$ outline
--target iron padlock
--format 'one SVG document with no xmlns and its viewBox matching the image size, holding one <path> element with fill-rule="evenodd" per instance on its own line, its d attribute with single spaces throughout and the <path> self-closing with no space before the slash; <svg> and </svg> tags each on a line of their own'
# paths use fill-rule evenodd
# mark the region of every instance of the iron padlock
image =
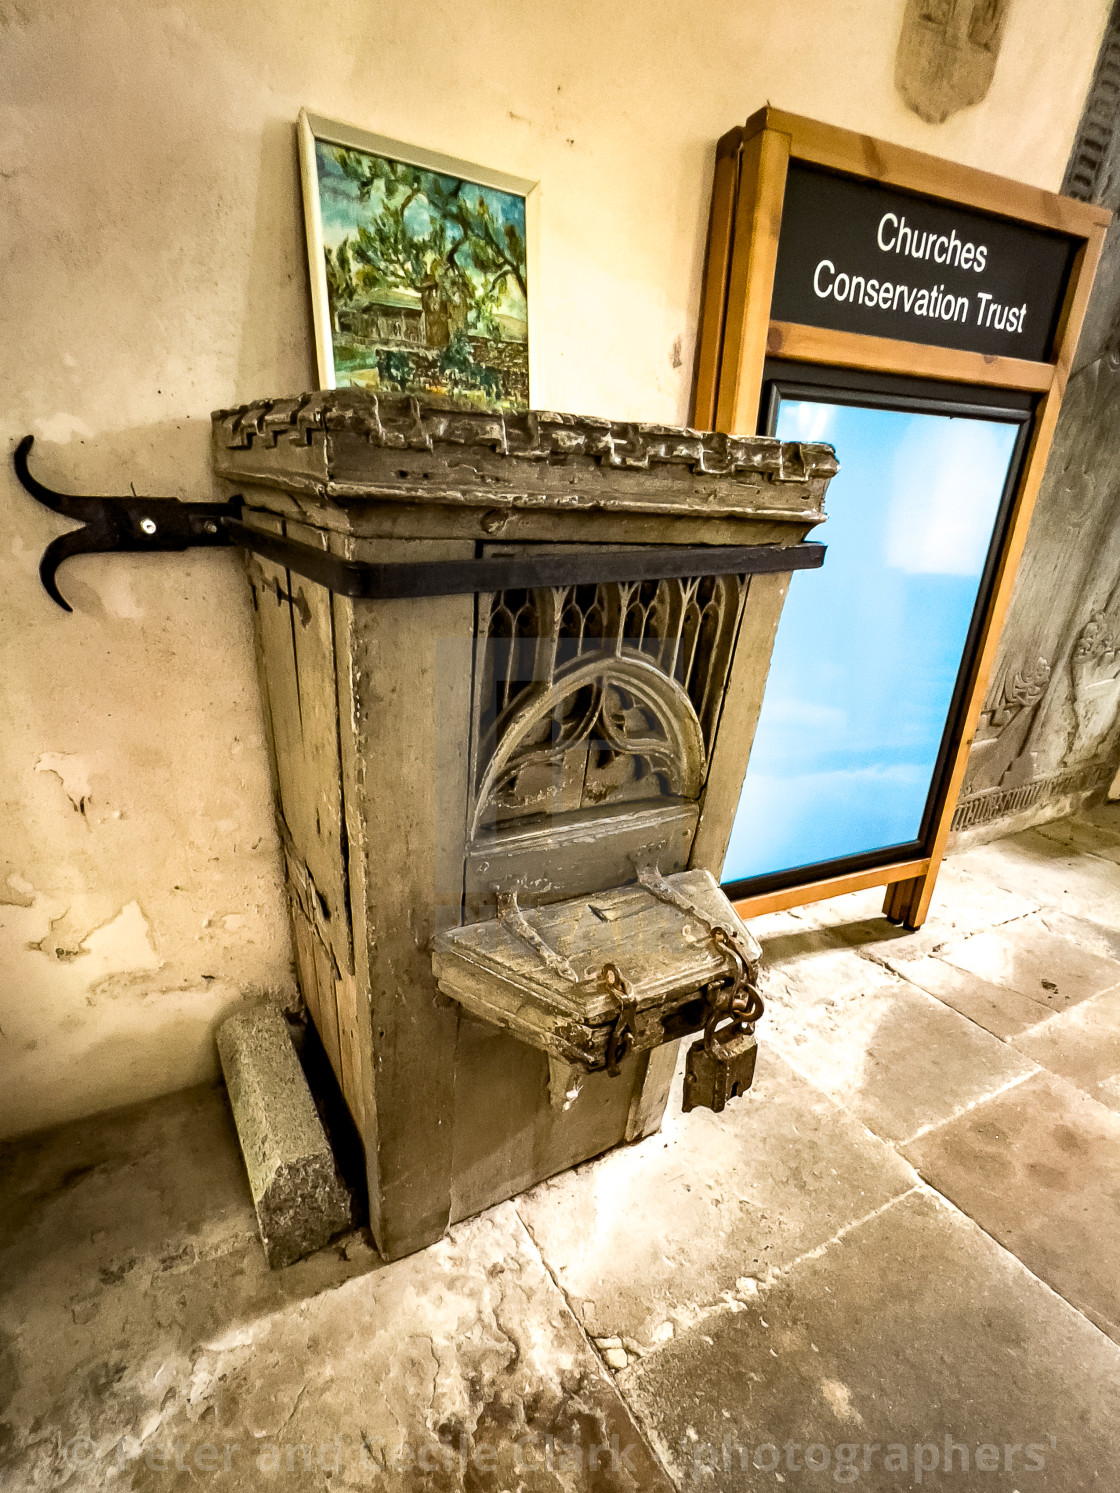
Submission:
<svg viewBox="0 0 1120 1493">
<path fill-rule="evenodd" d="M 716 1112 L 723 1111 L 728 1100 L 745 1094 L 752 1084 L 757 1056 L 757 1043 L 751 1031 L 739 1027 L 724 1039 L 716 1039 L 706 1036 L 693 1043 L 687 1055 L 684 1083 L 682 1109 L 686 1113 L 697 1107 L 706 1107 Z"/>
</svg>

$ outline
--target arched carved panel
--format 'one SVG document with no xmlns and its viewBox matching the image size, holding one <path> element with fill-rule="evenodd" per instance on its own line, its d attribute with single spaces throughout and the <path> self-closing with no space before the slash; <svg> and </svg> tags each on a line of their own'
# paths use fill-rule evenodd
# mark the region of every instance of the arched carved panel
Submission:
<svg viewBox="0 0 1120 1493">
<path fill-rule="evenodd" d="M 471 833 L 520 818 L 667 797 L 699 798 L 708 750 L 715 733 L 735 637 L 747 589 L 747 578 L 732 575 L 505 591 L 480 598 L 473 743 Z"/>
<path fill-rule="evenodd" d="M 576 658 L 547 681 L 538 682 L 523 692 L 495 719 L 471 826 L 472 838 L 482 828 L 534 814 L 561 812 L 605 804 L 671 796 L 695 801 L 703 784 L 706 756 L 701 726 L 686 691 L 647 658 L 602 653 Z"/>
</svg>

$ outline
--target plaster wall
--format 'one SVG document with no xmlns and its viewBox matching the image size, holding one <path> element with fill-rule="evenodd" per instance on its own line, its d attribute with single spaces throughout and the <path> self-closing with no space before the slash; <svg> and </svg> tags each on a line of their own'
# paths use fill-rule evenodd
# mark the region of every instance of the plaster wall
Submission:
<svg viewBox="0 0 1120 1493">
<path fill-rule="evenodd" d="M 4 270 L 0 446 L 35 433 L 34 467 L 46 482 L 71 490 L 209 497 L 208 414 L 214 407 L 312 386 L 314 369 L 293 125 L 299 107 L 541 181 L 540 405 L 677 423 L 686 419 L 714 139 L 765 101 L 1050 188 L 1059 186 L 1106 19 L 1105 0 L 1015 0 L 989 97 L 936 127 L 906 111 L 892 84 L 902 0 L 730 0 L 536 4 L 516 1 L 243 4 L 0 2 L 0 249 Z M 75 615 L 58 612 L 38 586 L 37 556 L 65 522 L 37 508 L 15 483 L 6 460 L 0 472 L 0 666 L 6 715 L 0 750 L 0 1134 L 14 1134 L 197 1082 L 214 1073 L 213 1025 L 246 988 L 294 989 L 244 582 L 231 554 L 78 560 L 61 572 Z"/>
</svg>

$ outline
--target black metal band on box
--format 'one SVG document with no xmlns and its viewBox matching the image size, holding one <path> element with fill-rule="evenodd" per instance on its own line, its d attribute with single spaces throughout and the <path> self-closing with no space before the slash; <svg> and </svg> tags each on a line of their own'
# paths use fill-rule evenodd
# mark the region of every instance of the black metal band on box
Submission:
<svg viewBox="0 0 1120 1493">
<path fill-rule="evenodd" d="M 820 567 L 826 547 L 818 543 L 728 547 L 684 546 L 616 550 L 595 546 L 568 552 L 451 562 L 378 564 L 350 560 L 280 535 L 267 533 L 241 522 L 242 500 L 239 495 L 224 503 L 187 503 L 172 499 L 64 494 L 47 487 L 31 474 L 27 460 L 34 438 L 28 435 L 18 444 L 13 457 L 16 476 L 27 492 L 45 507 L 83 523 L 83 527 L 57 537 L 47 546 L 40 563 L 40 578 L 49 595 L 63 610 L 72 610 L 57 588 L 56 571 L 65 559 L 87 553 L 182 551 L 189 548 L 239 545 L 341 595 L 356 599 L 398 599 L 604 582 L 656 580 L 724 574 L 760 574 Z"/>
<path fill-rule="evenodd" d="M 386 600 L 608 582 L 653 580 L 726 574 L 759 574 L 818 568 L 822 565 L 826 546 L 807 541 L 789 546 L 765 545 L 729 547 L 681 546 L 618 550 L 595 546 L 571 552 L 441 562 L 380 564 L 349 560 L 282 536 L 266 533 L 229 517 L 222 521 L 233 542 L 335 592 L 353 599 Z"/>
</svg>

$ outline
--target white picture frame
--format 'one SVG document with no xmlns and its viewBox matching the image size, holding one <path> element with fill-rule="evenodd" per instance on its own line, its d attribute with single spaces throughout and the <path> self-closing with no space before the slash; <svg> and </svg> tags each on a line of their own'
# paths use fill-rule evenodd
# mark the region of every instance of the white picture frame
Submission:
<svg viewBox="0 0 1120 1493">
<path fill-rule="evenodd" d="M 298 119 L 299 156 L 319 383 L 323 389 L 348 384 L 428 395 L 444 393 L 456 401 L 514 410 L 534 407 L 538 387 L 535 323 L 539 299 L 539 183 L 345 125 L 302 109 Z M 376 237 L 393 212 L 398 238 L 410 206 L 407 167 L 434 174 L 433 183 L 450 200 L 445 182 L 456 185 L 453 228 L 467 236 L 459 221 L 476 234 L 452 269 L 460 293 L 447 314 L 438 275 L 426 270 L 421 285 L 404 283 L 408 270 L 390 266 L 401 284 L 390 286 Z M 419 213 L 428 213 L 429 238 L 416 237 L 421 251 L 444 221 L 431 212 L 421 190 Z M 356 271 L 366 290 L 356 289 L 352 258 L 364 251 L 367 259 Z M 325 183 L 321 166 L 334 173 L 333 161 L 348 167 L 347 179 L 336 173 Z M 339 249 L 352 206 L 356 226 Z M 351 178 L 361 174 L 363 156 L 371 165 L 358 187 Z M 408 206 L 391 205 L 390 191 L 398 200 L 403 192 Z M 524 305 L 524 338 L 520 337 L 518 311 Z M 474 265 L 476 251 L 493 273 Z M 324 195 L 332 219 L 324 228 Z M 445 258 L 464 246 L 454 241 Z M 373 171 L 382 175 L 368 185 Z"/>
</svg>

